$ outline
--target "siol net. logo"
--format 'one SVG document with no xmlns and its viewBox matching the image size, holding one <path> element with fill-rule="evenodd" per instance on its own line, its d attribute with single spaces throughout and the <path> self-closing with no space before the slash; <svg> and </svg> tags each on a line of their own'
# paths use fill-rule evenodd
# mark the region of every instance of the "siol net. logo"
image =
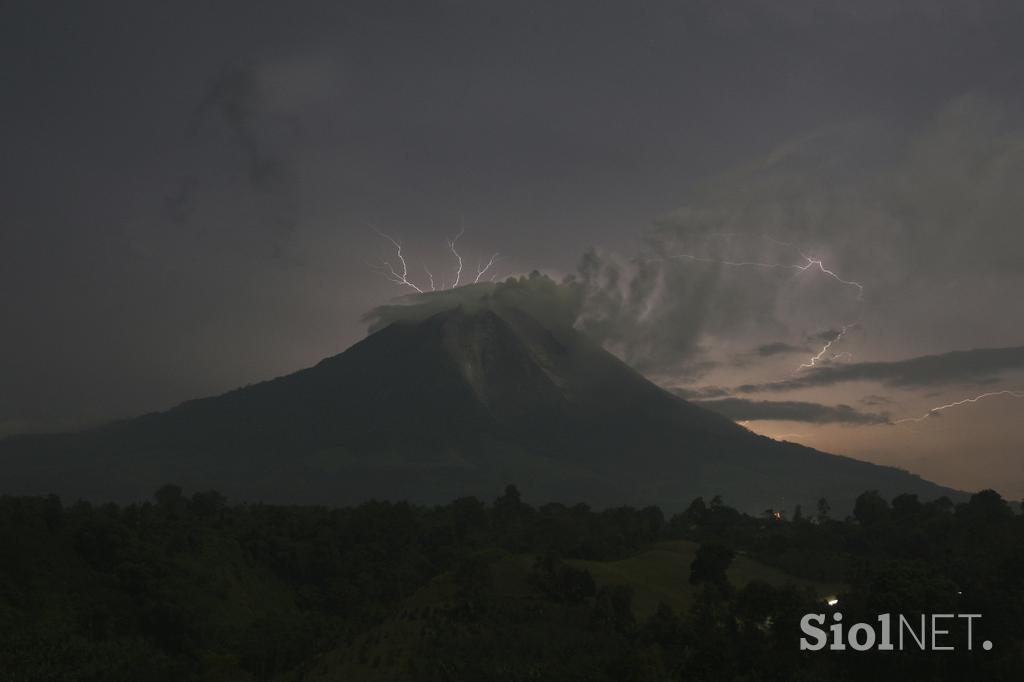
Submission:
<svg viewBox="0 0 1024 682">
<path fill-rule="evenodd" d="M 801 618 L 800 627 L 803 636 L 800 640 L 800 651 L 844 651 L 848 649 L 855 651 L 900 651 L 907 650 L 934 651 L 950 651 L 962 648 L 974 650 L 975 620 L 981 619 L 981 614 L 932 614 L 907 617 L 901 614 L 884 613 L 877 616 L 877 623 L 855 623 L 846 628 L 843 622 L 843 613 L 836 611 L 831 616 L 832 624 L 826 627 L 827 616 L 823 613 L 808 613 Z M 992 649 L 992 641 L 985 640 L 980 643 L 983 650 L 988 651 Z"/>
</svg>

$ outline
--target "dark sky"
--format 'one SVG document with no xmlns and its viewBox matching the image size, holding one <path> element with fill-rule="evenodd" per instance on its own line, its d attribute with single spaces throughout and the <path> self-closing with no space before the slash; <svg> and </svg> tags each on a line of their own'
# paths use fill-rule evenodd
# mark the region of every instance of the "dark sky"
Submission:
<svg viewBox="0 0 1024 682">
<path fill-rule="evenodd" d="M 261 3 L 8 2 L 0 27 L 3 144 L 0 238 L 0 433 L 55 428 L 144 412 L 302 368 L 364 336 L 363 313 L 405 291 L 371 268 L 394 251 L 369 225 L 402 240 L 417 283 L 425 285 L 424 264 L 440 278 L 453 276 L 445 240 L 466 229 L 458 244 L 469 268 L 496 251 L 499 277 L 539 269 L 558 278 L 573 272 L 592 292 L 579 324 L 661 384 L 707 402 L 763 433 L 910 469 L 949 485 L 1024 495 L 1022 400 L 1001 391 L 1024 389 L 1024 229 L 1023 6 L 1016 2 L 838 2 L 827 0 L 708 2 L 385 2 Z M 984 392 L 996 394 L 916 422 L 891 423 Z"/>
</svg>

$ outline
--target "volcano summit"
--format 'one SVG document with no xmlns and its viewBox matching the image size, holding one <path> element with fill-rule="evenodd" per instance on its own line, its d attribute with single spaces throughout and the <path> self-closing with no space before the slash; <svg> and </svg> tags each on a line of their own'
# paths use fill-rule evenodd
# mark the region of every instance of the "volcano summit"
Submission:
<svg viewBox="0 0 1024 682">
<path fill-rule="evenodd" d="M 171 481 L 192 490 L 214 488 L 236 500 L 344 504 L 375 498 L 433 503 L 468 495 L 492 497 L 508 483 L 516 483 L 530 498 L 607 505 L 659 505 L 677 511 L 698 496 L 722 495 L 727 501 L 752 511 L 804 504 L 826 497 L 836 510 L 849 509 L 857 494 L 872 488 L 886 495 L 912 493 L 928 498 L 955 493 L 905 472 L 766 438 L 663 390 L 545 309 L 529 304 L 526 278 L 505 283 L 468 286 L 476 299 L 426 294 L 405 318 L 381 324 L 364 340 L 306 370 L 209 398 L 189 401 L 165 412 L 150 414 L 78 433 L 14 436 L 0 442 L 4 493 L 128 500 L 148 498 L 157 487 Z"/>
</svg>

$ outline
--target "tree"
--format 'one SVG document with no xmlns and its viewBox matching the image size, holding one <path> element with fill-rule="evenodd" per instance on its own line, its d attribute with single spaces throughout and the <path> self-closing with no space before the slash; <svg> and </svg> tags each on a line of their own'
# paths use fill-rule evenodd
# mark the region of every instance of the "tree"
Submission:
<svg viewBox="0 0 1024 682">
<path fill-rule="evenodd" d="M 526 506 L 522 503 L 520 493 L 515 485 L 510 484 L 506 486 L 505 493 L 494 501 L 493 508 L 493 512 L 496 518 L 502 521 L 507 521 L 522 515 L 525 510 Z"/>
<path fill-rule="evenodd" d="M 457 499 L 451 505 L 455 538 L 462 543 L 471 533 L 485 528 L 487 524 L 486 507 L 483 502 L 472 496 Z"/>
<path fill-rule="evenodd" d="M 632 629 L 635 624 L 632 607 L 633 593 L 632 588 L 626 585 L 610 585 L 603 588 L 597 593 L 594 613 L 597 619 L 609 623 L 616 630 L 620 632 L 626 632 Z"/>
<path fill-rule="evenodd" d="M 819 523 L 823 523 L 828 520 L 831 509 L 830 505 L 826 499 L 823 497 L 817 501 L 817 519 Z"/>
<path fill-rule="evenodd" d="M 893 498 L 891 504 L 894 514 L 899 517 L 910 517 L 915 515 L 921 511 L 921 504 L 917 495 L 913 494 L 904 493 Z"/>
<path fill-rule="evenodd" d="M 664 515 L 661 509 L 656 506 L 649 506 L 639 511 L 639 517 L 643 525 L 642 532 L 645 536 L 651 539 L 655 538 L 662 529 L 665 523 Z"/>
<path fill-rule="evenodd" d="M 875 490 L 863 493 L 856 499 L 853 514 L 855 519 L 863 526 L 867 527 L 875 525 L 883 521 L 888 517 L 890 509 L 888 504 L 882 496 Z"/>
<path fill-rule="evenodd" d="M 571 603 L 578 603 L 596 594 L 596 585 L 590 572 L 585 569 L 580 569 L 566 564 L 560 566 L 556 574 L 557 586 L 560 597 Z"/>
<path fill-rule="evenodd" d="M 727 591 L 730 587 L 726 573 L 734 556 L 733 551 L 723 545 L 716 543 L 709 543 L 700 545 L 696 557 L 691 565 L 691 571 L 689 580 L 690 584 L 710 583 Z"/>
<path fill-rule="evenodd" d="M 165 484 L 158 489 L 154 496 L 156 500 L 157 507 L 166 513 L 173 514 L 179 512 L 183 505 L 183 492 L 181 487 L 173 484 Z"/>
<path fill-rule="evenodd" d="M 492 585 L 492 572 L 488 561 L 477 553 L 463 558 L 456 567 L 454 576 L 460 598 L 467 602 L 478 602 Z"/>
<path fill-rule="evenodd" d="M 226 498 L 220 492 L 211 489 L 210 491 L 198 492 L 193 495 L 189 507 L 193 514 L 201 518 L 208 518 L 213 517 L 221 513 L 226 508 Z"/>
<path fill-rule="evenodd" d="M 763 624 L 773 613 L 779 600 L 776 589 L 772 585 L 760 580 L 753 580 L 740 590 L 737 594 L 735 610 L 740 617 L 751 624 Z"/>
<path fill-rule="evenodd" d="M 703 497 L 696 497 L 690 504 L 682 516 L 684 517 L 688 525 L 692 525 L 701 526 L 706 521 L 708 513 L 708 508 L 704 501 Z"/>
<path fill-rule="evenodd" d="M 987 489 L 974 494 L 966 504 L 958 509 L 958 513 L 968 521 L 979 525 L 1004 522 L 1013 517 L 1012 509 L 996 491 Z"/>
</svg>

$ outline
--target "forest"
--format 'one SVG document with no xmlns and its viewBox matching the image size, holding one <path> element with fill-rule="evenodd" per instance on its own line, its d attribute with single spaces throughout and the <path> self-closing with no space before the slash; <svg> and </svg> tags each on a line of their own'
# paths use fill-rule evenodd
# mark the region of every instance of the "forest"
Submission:
<svg viewBox="0 0 1024 682">
<path fill-rule="evenodd" d="M 141 505 L 66 503 L 56 497 L 0 497 L 0 680 L 39 682 L 49 680 L 616 680 L 1019 680 L 1024 672 L 1024 515 L 993 491 L 981 491 L 962 504 L 903 495 L 887 501 L 871 490 L 859 496 L 851 516 L 835 519 L 825 498 L 814 509 L 766 510 L 759 517 L 740 513 L 719 499 L 697 499 L 682 513 L 667 518 L 658 507 L 594 509 L 582 504 L 527 505 L 514 485 L 490 503 L 470 496 L 437 507 L 380 501 L 344 508 L 232 504 L 216 491 L 187 492 L 167 484 Z M 992 650 L 831 652 L 799 650 L 801 616 L 839 609 L 848 623 L 875 621 L 877 614 L 977 613 L 975 641 L 991 640 Z"/>
</svg>

